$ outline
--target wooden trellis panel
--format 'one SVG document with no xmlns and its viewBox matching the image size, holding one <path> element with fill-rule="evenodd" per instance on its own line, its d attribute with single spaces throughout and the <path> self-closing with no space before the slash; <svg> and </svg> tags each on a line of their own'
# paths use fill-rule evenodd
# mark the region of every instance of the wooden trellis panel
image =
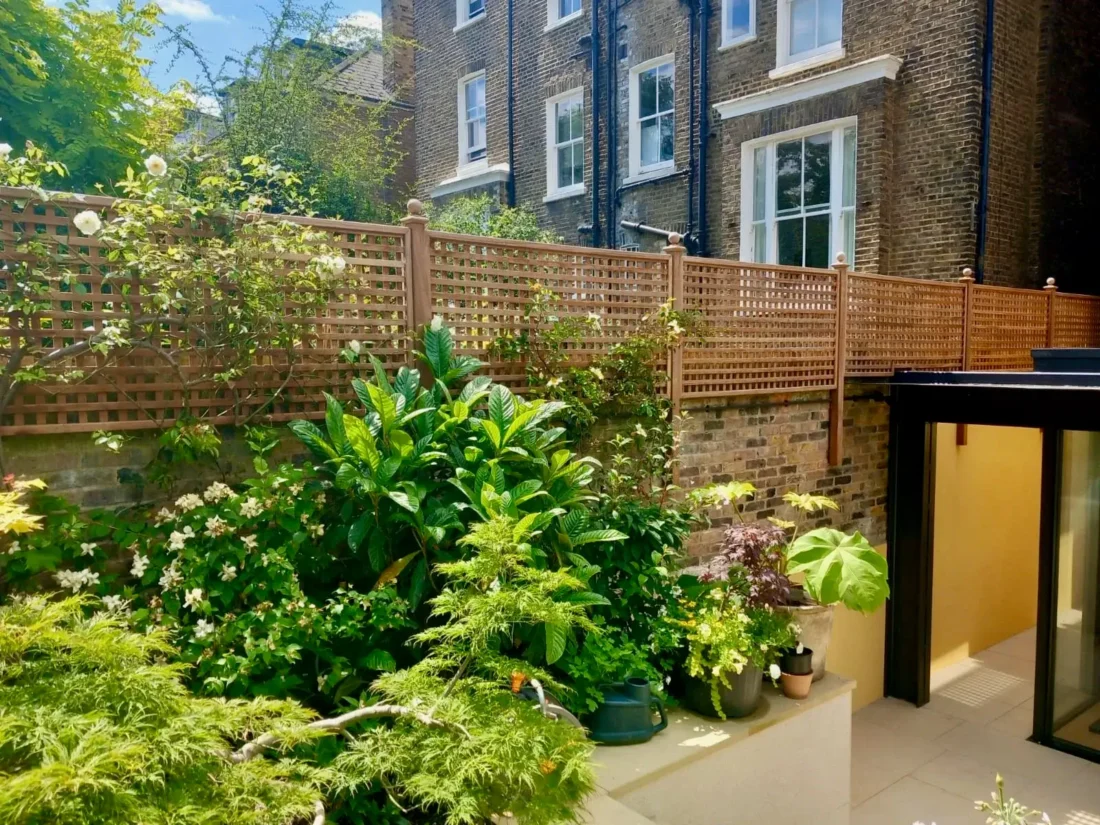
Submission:
<svg viewBox="0 0 1100 825">
<path fill-rule="evenodd" d="M 969 368 L 975 370 L 1031 370 L 1033 365 L 1031 350 L 1047 346 L 1049 300 L 1047 292 L 980 285 L 970 285 L 972 305 L 968 338 L 969 354 Z"/>
<path fill-rule="evenodd" d="M 1057 293 L 1055 297 L 1053 343 L 1054 347 L 1100 347 L 1100 298 L 1089 296 Z"/>
<path fill-rule="evenodd" d="M 874 275 L 850 274 L 848 288 L 849 304 L 846 349 L 846 375 L 851 376 L 889 376 L 899 369 L 956 370 L 963 367 L 963 324 L 965 304 L 965 290 L 962 284 L 948 283 Z"/>
<path fill-rule="evenodd" d="M 669 297 L 669 257 L 662 255 L 492 239 L 428 231 L 430 310 L 455 330 L 456 341 L 461 351 L 485 358 L 488 345 L 503 332 L 524 329 L 524 315 L 534 281 L 553 291 L 560 299 L 558 304 L 565 315 L 581 317 L 594 313 L 600 317 L 600 333 L 570 343 L 573 363 L 584 364 L 637 331 L 642 318 L 656 311 Z M 498 380 L 522 389 L 526 380 L 522 364 L 492 363 L 489 371 Z"/>
<path fill-rule="evenodd" d="M 701 312 L 705 338 L 701 344 L 684 347 L 684 397 L 709 397 L 756 393 L 830 389 L 836 386 L 837 273 L 831 270 L 802 269 L 688 257 L 684 261 L 684 308 Z"/>
<path fill-rule="evenodd" d="M 282 389 L 278 401 L 264 411 L 264 417 L 278 422 L 321 413 L 325 391 L 349 398 L 349 381 L 359 369 L 339 361 L 339 351 L 354 339 L 387 363 L 405 362 L 407 351 L 405 228 L 338 221 L 294 218 L 330 235 L 330 242 L 349 262 L 325 307 L 315 316 L 303 316 L 301 306 L 288 299 L 285 312 L 303 331 L 292 352 L 262 349 L 246 375 L 228 387 L 198 386 L 190 388 L 190 411 L 213 423 L 235 424 L 267 401 L 276 389 Z M 60 257 L 78 277 L 46 294 L 50 309 L 35 316 L 28 338 L 33 346 L 58 349 L 102 332 L 104 322 L 140 317 L 152 286 L 112 273 L 100 241 L 81 235 L 70 223 L 76 213 L 92 207 L 105 222 L 111 218 L 111 199 L 89 197 L 28 205 L 20 190 L 0 190 L 0 289 L 9 290 L 15 285 L 4 273 L 24 257 L 15 251 L 15 239 L 29 231 L 57 240 Z M 27 385 L 9 407 L 0 431 L 4 435 L 150 428 L 177 418 L 183 406 L 182 385 L 170 363 L 153 350 L 135 350 L 105 367 L 102 357 L 90 353 L 64 367 L 82 369 L 86 378 L 69 384 L 45 383 Z M 212 365 L 199 363 L 201 352 L 190 352 L 176 360 L 186 380 L 210 373 Z M 0 358 L 6 359 L 11 346 L 14 318 L 0 329 Z M 164 330 L 166 345 L 185 344 L 177 327 Z M 287 271 L 303 262 L 289 255 L 285 261 Z"/>
</svg>

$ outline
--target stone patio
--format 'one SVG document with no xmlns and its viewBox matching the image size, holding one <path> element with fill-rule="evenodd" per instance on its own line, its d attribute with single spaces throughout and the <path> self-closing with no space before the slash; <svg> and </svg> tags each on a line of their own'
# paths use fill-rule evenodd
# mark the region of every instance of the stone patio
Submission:
<svg viewBox="0 0 1100 825">
<path fill-rule="evenodd" d="M 1033 629 L 1005 641 L 973 657 L 932 674 L 933 699 L 921 709 L 893 699 L 880 700 L 854 714 L 852 726 L 852 825 L 910 825 L 916 821 L 944 825 L 983 825 L 986 816 L 974 810 L 973 800 L 989 797 L 998 771 L 1005 777 L 1006 791 L 1026 804 L 1047 811 L 1055 825 L 1100 825 L 1100 766 L 1026 741 L 1032 728 L 1035 634 Z"/>
</svg>

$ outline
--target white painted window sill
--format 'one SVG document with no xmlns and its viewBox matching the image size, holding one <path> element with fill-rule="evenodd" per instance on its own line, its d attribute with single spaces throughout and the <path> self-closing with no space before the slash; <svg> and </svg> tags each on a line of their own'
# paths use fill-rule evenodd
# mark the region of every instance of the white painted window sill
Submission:
<svg viewBox="0 0 1100 825">
<path fill-rule="evenodd" d="M 623 185 L 625 186 L 648 181 L 658 180 L 675 175 L 679 172 L 671 162 L 670 164 L 655 168 L 645 170 L 629 176 L 623 180 Z"/>
<path fill-rule="evenodd" d="M 542 199 L 543 203 L 550 203 L 565 200 L 586 194 L 586 185 L 582 185 L 569 187 L 557 190 L 548 194 Z"/>
<path fill-rule="evenodd" d="M 718 47 L 719 52 L 733 49 L 738 46 L 757 41 L 757 35 L 754 33 L 735 39 L 726 41 L 725 39 Z"/>
<path fill-rule="evenodd" d="M 842 46 L 829 51 L 775 68 L 769 72 L 769 78 L 776 79 L 787 77 L 814 68 L 832 63 L 843 59 L 846 55 L 846 49 Z"/>
<path fill-rule="evenodd" d="M 485 18 L 485 14 L 484 12 L 457 25 L 452 29 L 455 34 L 472 26 Z"/>
<path fill-rule="evenodd" d="M 543 32 L 547 33 L 564 26 L 574 21 L 579 20 L 584 16 L 584 8 L 567 16 L 550 22 L 544 27 Z"/>
</svg>

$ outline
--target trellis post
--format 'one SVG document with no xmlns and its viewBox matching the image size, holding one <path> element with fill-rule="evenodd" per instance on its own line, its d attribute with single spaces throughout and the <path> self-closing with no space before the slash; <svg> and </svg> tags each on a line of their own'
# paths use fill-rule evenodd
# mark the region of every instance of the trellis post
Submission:
<svg viewBox="0 0 1100 825">
<path fill-rule="evenodd" d="M 1050 277 L 1043 288 L 1048 297 L 1048 308 L 1046 338 L 1046 346 L 1052 349 L 1055 345 L 1055 332 L 1057 289 L 1056 283 L 1054 278 Z"/>
<path fill-rule="evenodd" d="M 830 466 L 839 466 L 843 458 L 843 436 L 845 405 L 846 361 L 848 318 L 848 266 L 845 254 L 842 252 L 837 254 L 834 266 L 836 273 L 836 322 L 834 368 L 835 387 L 830 394 L 828 461 Z"/>
<path fill-rule="evenodd" d="M 975 281 L 973 270 L 968 267 L 963 269 L 962 275 L 959 280 L 963 284 L 964 292 L 962 335 L 962 368 L 964 372 L 972 369 L 971 346 L 973 334 L 973 288 Z M 957 424 L 956 431 L 956 446 L 966 446 L 968 438 L 967 424 Z"/>
<path fill-rule="evenodd" d="M 673 310 L 679 311 L 683 310 L 684 288 L 684 257 L 687 249 L 682 245 L 682 236 L 672 232 L 668 237 L 669 244 L 662 249 L 669 259 L 669 294 Z M 668 389 L 673 415 L 680 415 L 683 390 L 683 344 L 679 342 L 669 352 L 668 375 Z"/>
<path fill-rule="evenodd" d="M 430 257 L 430 243 L 427 231 L 428 219 L 423 213 L 423 205 L 418 199 L 410 199 L 407 204 L 408 215 L 401 219 L 401 223 L 408 231 L 405 253 L 405 268 L 407 304 L 407 331 L 411 341 L 416 342 L 420 328 L 431 322 Z M 421 364 L 421 378 L 423 386 L 430 386 L 434 380 L 427 364 Z"/>
</svg>

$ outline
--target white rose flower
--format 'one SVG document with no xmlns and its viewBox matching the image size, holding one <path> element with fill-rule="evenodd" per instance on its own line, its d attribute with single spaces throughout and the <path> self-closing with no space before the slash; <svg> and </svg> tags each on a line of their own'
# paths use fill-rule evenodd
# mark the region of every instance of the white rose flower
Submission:
<svg viewBox="0 0 1100 825">
<path fill-rule="evenodd" d="M 167 172 L 168 167 L 166 162 L 163 157 L 153 154 L 148 157 L 144 162 L 146 168 L 149 174 L 155 177 L 163 177 Z"/>
<path fill-rule="evenodd" d="M 84 235 L 89 236 L 93 235 L 100 231 L 102 227 L 102 222 L 98 214 L 91 210 L 86 210 L 73 217 L 73 225 Z"/>
<path fill-rule="evenodd" d="M 99 581 L 99 574 L 86 570 L 79 571 L 59 571 L 54 575 L 58 585 L 63 589 L 68 589 L 75 593 L 79 592 L 83 587 L 96 585 Z"/>
<path fill-rule="evenodd" d="M 186 526 L 182 531 L 174 531 L 170 534 L 169 541 L 169 549 L 177 552 L 183 549 L 185 544 L 186 540 L 194 536 L 193 530 L 190 526 Z"/>
<path fill-rule="evenodd" d="M 203 592 L 201 588 L 195 588 L 185 593 L 184 602 L 184 606 L 192 610 L 193 611 L 200 607 L 203 601 Z"/>
<path fill-rule="evenodd" d="M 188 512 L 203 505 L 203 501 L 201 497 L 195 494 L 187 494 L 177 499 L 176 506 L 184 512 Z"/>
<path fill-rule="evenodd" d="M 237 574 L 237 567 L 229 564 L 223 564 L 220 578 L 224 582 L 229 582 L 236 578 Z"/>
<path fill-rule="evenodd" d="M 131 573 L 134 577 L 141 578 L 149 565 L 149 561 L 148 557 L 139 554 L 135 554 L 131 569 Z"/>
<path fill-rule="evenodd" d="M 772 680 L 778 680 L 781 675 L 781 671 L 779 665 L 773 663 L 769 668 L 769 675 Z"/>
<path fill-rule="evenodd" d="M 209 503 L 214 503 L 233 496 L 233 491 L 229 486 L 221 482 L 213 482 L 203 494 L 203 498 Z"/>
<path fill-rule="evenodd" d="M 206 535 L 212 537 L 216 537 L 233 532 L 233 527 L 218 516 L 212 516 L 206 520 L 205 524 L 206 528 Z"/>
<path fill-rule="evenodd" d="M 6 161 L 9 157 L 14 148 L 9 143 L 0 143 L 0 160 Z"/>
<path fill-rule="evenodd" d="M 196 640 L 201 640 L 211 635 L 215 629 L 214 623 L 201 618 L 195 625 L 194 636 Z"/>
<path fill-rule="evenodd" d="M 80 546 L 82 556 L 93 556 L 97 545 L 91 542 L 83 542 Z"/>
<path fill-rule="evenodd" d="M 110 612 L 123 613 L 128 613 L 128 601 L 122 597 L 117 595 L 108 595 L 103 598 L 104 607 Z"/>
<path fill-rule="evenodd" d="M 241 503 L 240 510 L 240 515 L 245 518 L 255 518 L 261 515 L 264 509 L 260 501 L 254 497 L 250 496 Z"/>
</svg>

